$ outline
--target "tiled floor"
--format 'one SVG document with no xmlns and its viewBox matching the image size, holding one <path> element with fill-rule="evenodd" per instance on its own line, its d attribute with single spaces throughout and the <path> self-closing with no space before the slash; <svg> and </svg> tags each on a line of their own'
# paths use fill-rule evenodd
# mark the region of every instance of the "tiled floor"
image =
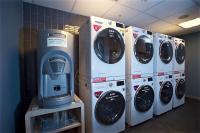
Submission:
<svg viewBox="0 0 200 133">
<path fill-rule="evenodd" d="M 155 117 L 152 119 L 148 121 L 134 127 L 128 127 L 127 125 L 125 132 L 123 133 L 200 133 L 200 101 L 195 100 L 186 98 L 186 103 L 178 108 L 172 110 L 160 116 Z"/>
</svg>

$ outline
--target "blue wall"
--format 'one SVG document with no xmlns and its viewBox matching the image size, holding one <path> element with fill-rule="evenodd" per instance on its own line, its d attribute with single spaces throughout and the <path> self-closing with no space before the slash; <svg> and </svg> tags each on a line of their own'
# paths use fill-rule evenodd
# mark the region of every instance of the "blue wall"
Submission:
<svg viewBox="0 0 200 133">
<path fill-rule="evenodd" d="M 200 66 L 200 32 L 195 32 L 197 33 L 194 33 L 182 36 L 180 38 L 184 39 L 186 43 L 186 65 L 185 63 L 186 71 L 186 89 L 187 87 L 186 94 L 187 96 L 200 99 L 200 68 L 199 70 Z"/>
<path fill-rule="evenodd" d="M 19 63 L 19 41 L 20 29 L 22 25 L 22 4 L 21 0 L 5 0 L 3 1 L 1 0 L 0 7 L 1 8 L 0 13 L 1 11 L 1 19 L 0 36 L 1 34 L 0 43 L 1 48 L 0 46 L 1 59 L 0 66 L 2 67 L 0 70 L 0 74 L 2 79 L 0 79 L 0 85 L 1 83 L 0 90 L 0 133 L 6 133 L 15 132 L 15 124 L 16 118 L 18 111 L 19 113 L 18 108 L 20 101 L 20 84 Z M 24 120 L 24 117 L 20 118 Z"/>
</svg>

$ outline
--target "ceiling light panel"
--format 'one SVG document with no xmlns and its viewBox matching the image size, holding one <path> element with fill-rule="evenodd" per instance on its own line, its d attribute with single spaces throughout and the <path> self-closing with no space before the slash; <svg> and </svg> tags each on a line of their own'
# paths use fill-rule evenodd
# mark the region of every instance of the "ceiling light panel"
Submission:
<svg viewBox="0 0 200 133">
<path fill-rule="evenodd" d="M 200 17 L 198 18 L 197 18 L 184 22 L 179 24 L 179 26 L 183 27 L 184 28 L 188 28 L 195 27 L 200 25 Z"/>
</svg>

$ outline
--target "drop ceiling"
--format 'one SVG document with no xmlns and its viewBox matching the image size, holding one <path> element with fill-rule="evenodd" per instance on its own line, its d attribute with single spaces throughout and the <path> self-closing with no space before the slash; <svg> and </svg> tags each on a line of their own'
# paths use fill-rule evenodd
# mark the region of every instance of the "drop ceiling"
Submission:
<svg viewBox="0 0 200 133">
<path fill-rule="evenodd" d="M 114 20 L 125 23 L 127 26 L 130 25 L 143 28 L 150 30 L 154 32 L 158 32 L 177 36 L 180 35 L 200 31 L 200 26 L 195 27 L 190 29 L 185 29 L 177 25 L 180 23 L 200 16 L 200 0 L 23 0 L 27 2 L 43 6 L 57 9 L 69 12 L 86 16 L 96 16 Z M 183 19 L 178 18 L 183 15 L 189 15 L 188 17 Z"/>
</svg>

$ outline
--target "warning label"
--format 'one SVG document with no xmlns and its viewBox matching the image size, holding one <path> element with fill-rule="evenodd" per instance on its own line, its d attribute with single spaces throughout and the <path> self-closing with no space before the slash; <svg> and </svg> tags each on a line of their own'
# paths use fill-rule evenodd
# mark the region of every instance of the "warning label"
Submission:
<svg viewBox="0 0 200 133">
<path fill-rule="evenodd" d="M 67 40 L 63 38 L 47 38 L 47 47 L 56 46 L 62 47 L 66 47 L 67 49 Z"/>
</svg>

